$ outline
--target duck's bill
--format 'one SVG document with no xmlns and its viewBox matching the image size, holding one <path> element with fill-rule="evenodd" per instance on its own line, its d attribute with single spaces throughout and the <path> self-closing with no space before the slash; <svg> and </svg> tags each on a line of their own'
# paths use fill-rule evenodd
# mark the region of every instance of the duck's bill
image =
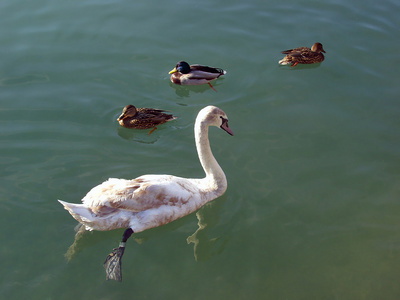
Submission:
<svg viewBox="0 0 400 300">
<path fill-rule="evenodd" d="M 168 73 L 171 74 L 177 72 L 177 69 L 175 68 Z"/>
<path fill-rule="evenodd" d="M 120 121 L 126 118 L 127 117 L 123 114 L 122 114 L 118 117 L 117 121 Z"/>
<path fill-rule="evenodd" d="M 233 136 L 234 136 L 234 135 L 233 131 L 229 128 L 228 124 L 228 120 L 224 119 L 223 120 L 223 121 L 220 127 L 229 134 Z"/>
</svg>

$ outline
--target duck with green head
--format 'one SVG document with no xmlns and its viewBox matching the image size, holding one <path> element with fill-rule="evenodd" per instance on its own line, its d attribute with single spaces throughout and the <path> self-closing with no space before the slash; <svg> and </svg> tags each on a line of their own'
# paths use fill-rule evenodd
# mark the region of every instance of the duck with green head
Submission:
<svg viewBox="0 0 400 300">
<path fill-rule="evenodd" d="M 191 65 L 184 61 L 181 61 L 176 64 L 176 67 L 168 73 L 171 74 L 171 82 L 180 85 L 195 85 L 208 84 L 212 89 L 216 91 L 211 84 L 210 81 L 214 80 L 218 78 L 222 75 L 226 75 L 226 71 L 222 69 L 197 64 Z"/>
<path fill-rule="evenodd" d="M 307 47 L 300 47 L 280 52 L 287 55 L 283 59 L 279 61 L 279 64 L 284 65 L 291 64 L 291 68 L 299 64 L 308 64 L 319 63 L 324 60 L 324 56 L 321 52 L 326 53 L 323 48 L 322 43 L 315 43 L 311 49 Z"/>
</svg>

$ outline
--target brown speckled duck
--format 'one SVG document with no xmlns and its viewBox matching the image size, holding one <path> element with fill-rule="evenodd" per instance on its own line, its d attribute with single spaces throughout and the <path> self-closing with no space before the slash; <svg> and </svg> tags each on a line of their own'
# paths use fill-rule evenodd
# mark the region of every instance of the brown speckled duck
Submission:
<svg viewBox="0 0 400 300">
<path fill-rule="evenodd" d="M 199 85 L 208 83 L 211 88 L 216 91 L 210 83 L 210 81 L 214 80 L 218 78 L 222 75 L 226 75 L 226 71 L 222 69 L 206 66 L 195 64 L 190 66 L 186 61 L 181 61 L 177 63 L 174 69 L 169 72 L 171 75 L 171 82 L 180 85 Z"/>
<path fill-rule="evenodd" d="M 283 59 L 279 61 L 279 64 L 284 65 L 291 64 L 291 68 L 299 64 L 308 64 L 319 63 L 324 60 L 324 56 L 321 52 L 326 53 L 323 48 L 322 43 L 315 43 L 311 49 L 307 47 L 300 47 L 280 52 L 287 55 Z"/>
<path fill-rule="evenodd" d="M 177 118 L 172 115 L 164 113 L 164 110 L 149 108 L 137 108 L 132 105 L 125 106 L 121 115 L 117 119 L 120 125 L 127 128 L 142 129 L 147 129 L 154 128 L 149 134 L 153 132 L 157 128 L 156 126 L 175 119 Z"/>
</svg>

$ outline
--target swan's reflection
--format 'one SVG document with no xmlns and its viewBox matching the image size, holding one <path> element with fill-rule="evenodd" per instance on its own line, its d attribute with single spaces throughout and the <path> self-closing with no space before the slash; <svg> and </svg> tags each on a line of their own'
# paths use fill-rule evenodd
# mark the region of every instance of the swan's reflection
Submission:
<svg viewBox="0 0 400 300">
<path fill-rule="evenodd" d="M 201 209 L 195 213 L 198 220 L 198 228 L 192 235 L 187 238 L 187 244 L 194 243 L 194 256 L 196 261 L 205 261 L 209 259 L 215 255 L 219 254 L 223 251 L 228 240 L 225 236 L 225 238 L 219 237 L 209 238 L 209 232 L 215 227 L 219 220 L 220 214 L 220 210 L 224 201 L 223 202 L 221 198 L 219 201 L 214 201 L 207 204 Z"/>
<path fill-rule="evenodd" d="M 196 261 L 205 261 L 218 254 L 222 253 L 228 240 L 228 237 L 217 237 L 209 238 L 210 233 L 218 223 L 220 218 L 220 211 L 225 201 L 224 196 L 216 201 L 209 202 L 198 211 L 195 213 L 198 220 L 198 229 L 186 239 L 188 244 L 194 243 L 194 257 Z M 88 232 L 83 225 L 79 223 L 75 228 L 75 239 L 72 245 L 68 249 L 65 255 L 68 262 L 71 261 L 74 256 L 82 250 L 80 243 L 86 232 Z M 144 240 L 141 238 L 134 238 L 137 243 L 141 244 Z"/>
<path fill-rule="evenodd" d="M 74 241 L 73 243 L 68 249 L 64 256 L 65 256 L 68 262 L 72 260 L 73 257 L 78 251 L 79 253 L 78 248 L 79 241 L 84 235 L 87 230 L 84 228 L 86 227 L 79 223 L 78 224 L 75 228 L 75 232 L 76 232 Z"/>
</svg>

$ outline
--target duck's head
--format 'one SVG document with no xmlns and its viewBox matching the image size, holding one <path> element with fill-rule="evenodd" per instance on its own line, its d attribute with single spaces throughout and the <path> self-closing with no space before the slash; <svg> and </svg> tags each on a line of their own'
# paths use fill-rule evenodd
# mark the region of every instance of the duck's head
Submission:
<svg viewBox="0 0 400 300">
<path fill-rule="evenodd" d="M 176 73 L 174 72 L 179 72 L 183 74 L 188 74 L 190 71 L 190 66 L 187 62 L 183 61 L 181 61 L 177 63 L 174 69 L 169 72 L 169 74 Z"/>
<path fill-rule="evenodd" d="M 321 52 L 326 53 L 323 48 L 323 45 L 320 43 L 318 42 L 316 43 L 312 46 L 311 51 L 319 53 Z"/>
<path fill-rule="evenodd" d="M 214 126 L 219 127 L 225 131 L 229 134 L 233 136 L 234 135 L 228 124 L 228 118 L 224 111 L 221 109 L 215 106 L 207 106 L 200 111 L 197 118 L 200 122 L 204 122 L 210 126 Z"/>
<path fill-rule="evenodd" d="M 122 113 L 118 118 L 117 120 L 120 121 L 126 118 L 133 117 L 136 115 L 137 111 L 136 107 L 132 105 L 129 105 L 125 106 Z"/>
</svg>

